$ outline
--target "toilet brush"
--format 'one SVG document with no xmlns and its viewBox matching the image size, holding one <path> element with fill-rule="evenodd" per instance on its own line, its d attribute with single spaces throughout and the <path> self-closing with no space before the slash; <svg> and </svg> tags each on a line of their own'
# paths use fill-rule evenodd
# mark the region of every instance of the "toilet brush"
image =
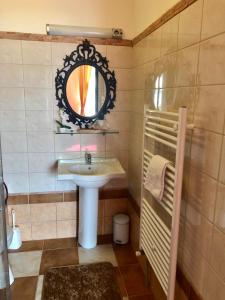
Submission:
<svg viewBox="0 0 225 300">
<path fill-rule="evenodd" d="M 21 233 L 19 228 L 20 227 L 16 226 L 16 215 L 15 210 L 12 209 L 11 213 L 12 215 L 12 229 L 13 233 L 12 240 L 9 246 L 7 247 L 10 249 L 17 249 L 21 247 L 22 243 L 21 237 Z"/>
</svg>

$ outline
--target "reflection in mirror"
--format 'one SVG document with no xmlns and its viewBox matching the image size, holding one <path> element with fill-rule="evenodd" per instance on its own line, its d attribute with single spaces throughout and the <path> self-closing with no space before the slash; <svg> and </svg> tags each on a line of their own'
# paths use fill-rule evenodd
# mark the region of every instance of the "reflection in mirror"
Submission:
<svg viewBox="0 0 225 300">
<path fill-rule="evenodd" d="M 106 88 L 104 79 L 99 71 L 95 67 L 88 65 L 81 65 L 73 70 L 70 75 L 67 81 L 66 88 L 66 93 L 68 101 L 72 109 L 78 114 L 82 116 L 89 117 L 96 115 L 102 106 L 105 101 L 106 93 Z"/>
</svg>

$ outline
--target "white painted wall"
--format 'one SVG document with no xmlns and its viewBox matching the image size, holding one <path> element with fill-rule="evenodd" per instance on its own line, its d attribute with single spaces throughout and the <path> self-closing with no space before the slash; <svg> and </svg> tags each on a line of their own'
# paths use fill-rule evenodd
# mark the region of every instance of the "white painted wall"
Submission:
<svg viewBox="0 0 225 300">
<path fill-rule="evenodd" d="M 34 33 L 46 33 L 45 25 L 48 23 L 70 25 L 88 26 L 107 27 L 120 27 L 124 29 L 125 37 L 129 38 L 133 37 L 133 4 L 132 6 L 133 0 L 71 0 L 1 0 L 0 15 L 0 30 L 3 31 L 29 32 Z"/>
<path fill-rule="evenodd" d="M 134 18 L 133 26 L 132 27 L 133 32 L 132 30 L 133 37 L 140 33 L 145 29 L 152 23 L 155 21 L 164 13 L 179 1 L 177 0 L 133 0 Z"/>
<path fill-rule="evenodd" d="M 109 27 L 122 27 L 125 33 L 124 37 L 129 39 L 135 36 L 147 27 L 179 0 L 92 0 L 19 0 L 1 0 L 0 17 L 0 31 L 7 31 L 25 32 L 36 33 L 46 33 L 45 25 L 48 23 L 57 24 L 86 26 Z"/>
</svg>

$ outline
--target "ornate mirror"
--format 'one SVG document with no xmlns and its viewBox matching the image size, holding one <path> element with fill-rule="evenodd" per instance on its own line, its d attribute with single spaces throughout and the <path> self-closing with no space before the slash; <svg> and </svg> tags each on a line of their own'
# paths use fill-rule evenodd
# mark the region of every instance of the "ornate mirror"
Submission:
<svg viewBox="0 0 225 300">
<path fill-rule="evenodd" d="M 79 126 L 82 128 L 87 128 L 97 120 L 103 120 L 105 114 L 110 112 L 113 108 L 116 95 L 116 81 L 114 71 L 110 71 L 108 67 L 108 62 L 106 58 L 102 56 L 88 40 L 84 40 L 83 43 L 78 45 L 76 50 L 75 50 L 68 56 L 64 57 L 64 65 L 62 69 L 57 71 L 57 75 L 55 79 L 56 89 L 56 98 L 58 102 L 58 107 L 64 110 L 68 117 L 67 121 Z"/>
</svg>

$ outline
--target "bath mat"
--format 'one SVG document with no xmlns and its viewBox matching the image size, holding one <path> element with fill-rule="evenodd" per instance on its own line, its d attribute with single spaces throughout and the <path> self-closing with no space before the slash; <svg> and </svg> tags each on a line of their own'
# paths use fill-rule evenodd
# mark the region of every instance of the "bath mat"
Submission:
<svg viewBox="0 0 225 300">
<path fill-rule="evenodd" d="M 119 289 L 116 283 L 116 274 L 114 268 L 112 264 L 108 262 L 99 263 L 62 267 L 52 268 L 48 270 L 44 277 L 44 281 L 42 295 L 42 300 L 121 300 L 121 297 L 119 293 Z"/>
</svg>

